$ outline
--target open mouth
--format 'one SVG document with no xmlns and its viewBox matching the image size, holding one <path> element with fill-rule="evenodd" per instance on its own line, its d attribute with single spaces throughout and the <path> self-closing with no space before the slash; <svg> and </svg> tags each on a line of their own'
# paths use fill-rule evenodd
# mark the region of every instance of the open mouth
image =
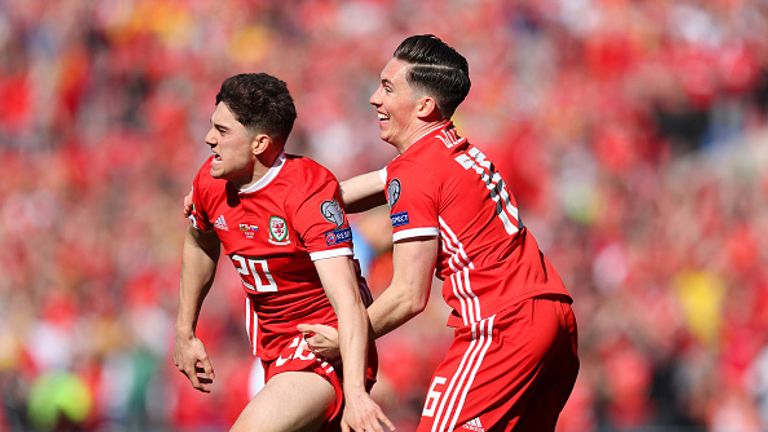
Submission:
<svg viewBox="0 0 768 432">
<path fill-rule="evenodd" d="M 379 112 L 377 112 L 377 117 L 379 122 L 382 123 L 386 122 L 390 120 L 390 117 L 386 114 Z"/>
<path fill-rule="evenodd" d="M 213 163 L 221 163 L 222 161 L 222 159 L 220 155 L 215 152 L 213 152 L 214 156 L 213 161 Z"/>
</svg>

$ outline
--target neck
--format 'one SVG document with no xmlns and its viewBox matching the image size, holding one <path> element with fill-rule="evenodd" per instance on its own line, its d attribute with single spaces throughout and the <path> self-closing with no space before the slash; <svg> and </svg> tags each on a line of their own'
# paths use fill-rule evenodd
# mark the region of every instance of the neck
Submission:
<svg viewBox="0 0 768 432">
<path fill-rule="evenodd" d="M 266 175 L 270 168 L 274 165 L 276 160 L 283 153 L 283 146 L 271 145 L 266 151 L 256 156 L 253 168 L 252 175 L 243 182 L 236 182 L 235 185 L 240 189 L 245 189 L 257 182 Z"/>
<path fill-rule="evenodd" d="M 422 122 L 407 135 L 407 139 L 403 142 L 394 144 L 400 154 L 404 153 L 410 147 L 430 132 L 444 125 L 448 120 L 437 120 L 439 121 Z"/>
</svg>

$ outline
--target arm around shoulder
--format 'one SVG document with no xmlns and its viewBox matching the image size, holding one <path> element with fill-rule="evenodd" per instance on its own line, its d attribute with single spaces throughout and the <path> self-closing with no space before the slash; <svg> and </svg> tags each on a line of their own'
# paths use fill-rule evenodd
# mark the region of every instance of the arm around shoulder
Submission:
<svg viewBox="0 0 768 432">
<path fill-rule="evenodd" d="M 382 179 L 381 171 L 375 171 L 353 177 L 340 183 L 342 198 L 345 208 L 348 213 L 357 213 L 362 212 L 386 203 L 386 198 L 384 194 L 385 179 Z"/>
</svg>

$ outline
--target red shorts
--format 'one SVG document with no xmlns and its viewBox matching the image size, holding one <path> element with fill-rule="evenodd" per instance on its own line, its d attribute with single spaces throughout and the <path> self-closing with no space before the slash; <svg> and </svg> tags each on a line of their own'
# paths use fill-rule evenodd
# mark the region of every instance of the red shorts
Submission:
<svg viewBox="0 0 768 432">
<path fill-rule="evenodd" d="M 266 382 L 279 373 L 293 371 L 311 372 L 321 376 L 333 386 L 336 396 L 335 402 L 329 406 L 325 416 L 326 420 L 320 430 L 322 432 L 340 431 L 340 423 L 343 404 L 343 390 L 342 386 L 343 376 L 340 361 L 328 362 L 316 356 L 308 347 L 302 335 L 297 335 L 290 343 L 284 347 L 277 359 L 269 362 L 263 362 Z M 369 347 L 366 374 L 366 389 L 370 390 L 375 381 L 378 366 L 375 344 L 371 343 Z"/>
<path fill-rule="evenodd" d="M 427 396 L 418 431 L 470 431 L 479 432 L 502 431 L 553 431 L 559 415 L 572 390 L 579 368 L 576 321 L 569 303 L 554 297 L 529 299 L 471 326 L 456 329 L 454 340 L 443 360 L 436 370 Z"/>
</svg>

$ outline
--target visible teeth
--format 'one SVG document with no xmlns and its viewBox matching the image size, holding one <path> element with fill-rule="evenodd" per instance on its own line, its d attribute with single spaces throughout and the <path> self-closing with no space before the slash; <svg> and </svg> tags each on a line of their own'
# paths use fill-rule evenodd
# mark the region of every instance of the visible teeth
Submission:
<svg viewBox="0 0 768 432">
<path fill-rule="evenodd" d="M 390 118 L 384 114 L 378 113 L 378 119 L 381 120 L 387 120 Z"/>
</svg>

